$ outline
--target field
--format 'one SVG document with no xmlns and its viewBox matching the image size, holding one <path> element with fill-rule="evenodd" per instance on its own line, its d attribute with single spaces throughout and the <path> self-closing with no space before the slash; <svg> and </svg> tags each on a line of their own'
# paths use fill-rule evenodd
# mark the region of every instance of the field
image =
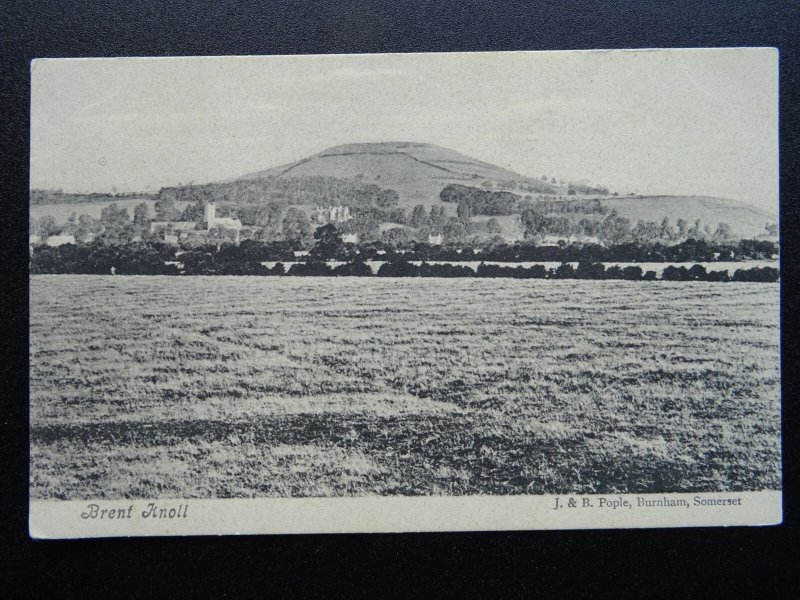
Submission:
<svg viewBox="0 0 800 600">
<path fill-rule="evenodd" d="M 30 212 L 31 219 L 37 220 L 47 215 L 53 216 L 58 224 L 65 224 L 73 212 L 78 216 L 86 214 L 96 219 L 100 218 L 103 209 L 111 204 L 116 204 L 120 208 L 126 209 L 132 218 L 135 208 L 139 203 L 147 204 L 151 218 L 155 213 L 155 200 L 145 199 L 139 199 L 123 199 L 110 202 L 88 202 L 56 204 L 30 205 Z M 183 208 L 187 203 L 178 201 L 177 206 Z"/>
<path fill-rule="evenodd" d="M 664 282 L 318 278 L 33 276 L 31 280 L 31 497 L 57 499 L 207 497 L 655 492 L 780 489 L 780 388 L 777 284 L 728 284 Z"/>
</svg>

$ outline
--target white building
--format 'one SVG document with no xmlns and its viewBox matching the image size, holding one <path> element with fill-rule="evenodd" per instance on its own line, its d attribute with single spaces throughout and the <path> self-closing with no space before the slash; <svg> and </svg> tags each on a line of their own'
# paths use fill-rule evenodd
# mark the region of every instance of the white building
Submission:
<svg viewBox="0 0 800 600">
<path fill-rule="evenodd" d="M 314 210 L 312 217 L 313 221 L 320 224 L 335 223 L 341 223 L 349 220 L 352 218 L 349 206 L 329 206 L 325 207 L 317 206 Z"/>
<path fill-rule="evenodd" d="M 357 244 L 358 242 L 358 234 L 356 233 L 348 233 L 342 235 L 342 239 L 343 243 L 348 243 Z"/>
<path fill-rule="evenodd" d="M 443 237 L 442 234 L 438 234 L 434 235 L 429 235 L 428 238 L 428 244 L 435 246 L 438 245 L 442 245 L 443 241 Z"/>
<path fill-rule="evenodd" d="M 194 221 L 151 221 L 150 228 L 151 232 L 161 234 L 165 243 L 178 246 L 181 236 L 187 232 L 196 230 L 197 225 Z"/>
<path fill-rule="evenodd" d="M 75 244 L 76 242 L 74 235 L 53 235 L 48 237 L 45 241 L 45 245 L 52 247 L 56 247 L 67 244 Z"/>
<path fill-rule="evenodd" d="M 206 230 L 210 230 L 215 227 L 219 227 L 234 232 L 234 243 L 238 244 L 242 227 L 242 223 L 239 219 L 227 217 L 216 217 L 216 210 L 215 203 L 209 201 L 205 206 L 205 213 L 204 218 L 206 226 Z"/>
</svg>

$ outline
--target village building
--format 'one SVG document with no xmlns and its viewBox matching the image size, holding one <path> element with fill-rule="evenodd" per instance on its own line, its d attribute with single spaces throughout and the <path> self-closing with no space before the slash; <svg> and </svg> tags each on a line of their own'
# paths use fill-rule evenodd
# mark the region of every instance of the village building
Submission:
<svg viewBox="0 0 800 600">
<path fill-rule="evenodd" d="M 358 234 L 356 233 L 347 233 L 342 235 L 342 242 L 344 243 L 348 243 L 357 244 L 358 242 Z"/>
<path fill-rule="evenodd" d="M 166 231 L 177 232 L 194 230 L 197 228 L 197 224 L 193 221 L 152 221 L 150 224 L 150 232 L 161 234 Z"/>
<path fill-rule="evenodd" d="M 352 217 L 349 206 L 326 206 L 328 207 L 316 206 L 312 215 L 312 219 L 314 222 L 322 225 L 330 223 L 341 223 L 350 220 Z"/>
<path fill-rule="evenodd" d="M 544 237 L 539 241 L 540 245 L 557 245 L 561 242 L 568 244 L 576 243 L 577 242 L 587 244 L 599 244 L 600 242 L 599 238 L 592 236 L 587 236 L 581 235 L 577 236 L 571 235 L 569 236 L 549 235 Z"/>
<path fill-rule="evenodd" d="M 240 220 L 235 218 L 216 216 L 216 206 L 212 201 L 205 205 L 203 222 L 199 224 L 193 221 L 151 221 L 150 228 L 151 232 L 161 235 L 166 243 L 176 245 L 185 240 L 205 237 L 211 229 L 218 228 L 232 232 L 234 243 L 238 244 L 240 240 L 240 232 L 243 226 Z"/>
<path fill-rule="evenodd" d="M 217 227 L 233 232 L 234 236 L 234 243 L 238 244 L 240 240 L 240 232 L 242 228 L 242 224 L 239 219 L 227 217 L 216 217 L 216 207 L 214 202 L 208 202 L 205 206 L 204 216 L 205 230 L 209 231 L 214 228 Z"/>
<path fill-rule="evenodd" d="M 52 235 L 47 238 L 44 243 L 48 246 L 53 247 L 58 247 L 67 244 L 75 244 L 76 242 L 74 235 Z"/>
<path fill-rule="evenodd" d="M 443 237 L 442 234 L 437 234 L 435 235 L 428 235 L 428 244 L 435 246 L 438 245 L 442 245 L 443 241 Z"/>
</svg>

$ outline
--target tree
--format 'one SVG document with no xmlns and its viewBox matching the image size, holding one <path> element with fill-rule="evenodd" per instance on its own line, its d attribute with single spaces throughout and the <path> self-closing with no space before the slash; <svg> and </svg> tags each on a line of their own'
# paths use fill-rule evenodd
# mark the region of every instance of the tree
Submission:
<svg viewBox="0 0 800 600">
<path fill-rule="evenodd" d="M 466 233 L 466 228 L 463 223 L 455 219 L 453 219 L 445 224 L 443 231 L 443 235 L 446 242 L 458 242 L 462 241 Z"/>
<path fill-rule="evenodd" d="M 683 239 L 687 236 L 687 228 L 688 224 L 687 221 L 682 218 L 678 218 L 676 222 L 678 238 Z"/>
<path fill-rule="evenodd" d="M 460 220 L 465 222 L 469 220 L 472 215 L 472 210 L 471 206 L 468 202 L 462 201 L 457 204 L 457 215 Z"/>
<path fill-rule="evenodd" d="M 365 212 L 355 215 L 354 217 L 338 226 L 342 233 L 354 233 L 358 235 L 358 239 L 363 242 L 365 241 L 376 240 L 380 238 L 380 219 L 374 214 L 370 212 Z"/>
<path fill-rule="evenodd" d="M 705 280 L 706 276 L 706 270 L 704 266 L 696 264 L 688 269 L 688 275 L 689 279 L 694 280 L 701 281 Z"/>
<path fill-rule="evenodd" d="M 418 203 L 413 209 L 410 223 L 412 227 L 419 228 L 424 227 L 429 224 L 429 219 L 424 205 Z"/>
<path fill-rule="evenodd" d="M 299 242 L 307 242 L 311 235 L 311 226 L 308 218 L 304 211 L 291 206 L 287 211 L 283 219 L 282 226 L 282 231 L 284 239 L 288 241 Z"/>
<path fill-rule="evenodd" d="M 77 232 L 77 217 L 75 212 L 72 212 L 69 216 L 67 222 L 61 230 L 61 234 L 73 235 L 74 236 Z"/>
<path fill-rule="evenodd" d="M 136 205 L 134 210 L 134 214 L 133 221 L 136 226 L 140 228 L 144 228 L 148 227 L 149 221 L 149 208 L 147 204 L 143 202 Z"/>
<path fill-rule="evenodd" d="M 669 219 L 666 215 L 662 220 L 659 229 L 659 236 L 661 240 L 668 241 L 672 241 L 674 237 L 673 230 Z"/>
<path fill-rule="evenodd" d="M 348 263 L 334 267 L 334 274 L 338 276 L 372 276 L 373 274 L 371 269 L 367 264 L 359 260 L 357 261 Z"/>
<path fill-rule="evenodd" d="M 154 206 L 156 219 L 162 221 L 167 221 L 176 220 L 179 218 L 180 212 L 176 205 L 174 198 L 170 195 L 160 195 Z"/>
<path fill-rule="evenodd" d="M 553 278 L 558 279 L 569 279 L 575 277 L 575 270 L 573 266 L 569 263 L 561 263 L 553 272 Z"/>
<path fill-rule="evenodd" d="M 694 225 L 688 230 L 687 235 L 689 238 L 698 239 L 702 238 L 701 220 L 696 218 Z"/>
<path fill-rule="evenodd" d="M 409 217 L 406 208 L 395 208 L 388 212 L 388 220 L 391 222 L 407 225 L 409 224 Z"/>
<path fill-rule="evenodd" d="M 85 242 L 102 232 L 103 226 L 99 221 L 90 215 L 86 214 L 81 214 L 79 218 L 75 236 L 77 241 L 81 242 Z"/>
<path fill-rule="evenodd" d="M 717 227 L 714 233 L 714 239 L 718 241 L 726 241 L 732 237 L 732 229 L 730 225 L 724 222 L 720 222 Z"/>
<path fill-rule="evenodd" d="M 651 221 L 646 222 L 642 221 L 638 221 L 637 224 L 631 233 L 636 241 L 643 244 L 651 244 L 658 240 L 661 236 L 661 229 L 655 222 Z"/>
<path fill-rule="evenodd" d="M 338 258 L 344 251 L 344 246 L 341 235 L 335 225 L 329 223 L 316 229 L 314 233 L 315 244 L 310 254 L 314 258 L 322 260 Z"/>
<path fill-rule="evenodd" d="M 374 203 L 381 208 L 391 208 L 396 206 L 399 201 L 399 196 L 398 192 L 392 189 L 381 189 L 378 193 Z"/>
<path fill-rule="evenodd" d="M 46 238 L 56 234 L 59 230 L 55 218 L 50 215 L 45 215 L 38 220 L 37 227 L 37 233 L 42 239 L 46 239 Z"/>
<path fill-rule="evenodd" d="M 284 207 L 283 203 L 277 202 L 271 202 L 264 206 L 247 206 L 240 209 L 241 219 L 243 223 L 256 226 L 261 228 L 258 234 L 258 239 L 265 241 L 275 241 L 281 237 L 281 219 L 283 215 Z"/>
<path fill-rule="evenodd" d="M 127 209 L 118 207 L 114 202 L 103 208 L 101 215 L 100 222 L 103 228 L 102 237 L 106 243 L 115 244 L 130 242 L 133 236 L 133 227 Z"/>
<path fill-rule="evenodd" d="M 414 237 L 412 231 L 403 227 L 399 227 L 397 228 L 392 228 L 384 231 L 382 235 L 383 241 L 395 247 L 405 245 L 413 241 Z"/>
<path fill-rule="evenodd" d="M 193 195 L 195 200 L 191 203 L 186 205 L 180 216 L 180 220 L 187 221 L 201 222 L 205 220 L 205 209 L 207 202 L 203 194 L 195 192 Z"/>
<path fill-rule="evenodd" d="M 502 228 L 499 222 L 496 218 L 490 218 L 486 223 L 486 229 L 488 233 L 493 234 L 498 234 L 502 233 Z"/>
<path fill-rule="evenodd" d="M 612 245 L 619 244 L 627 240 L 630 236 L 630 222 L 627 218 L 619 217 L 613 210 L 602 222 L 598 233 L 600 238 L 605 242 Z"/>
<path fill-rule="evenodd" d="M 446 221 L 446 217 L 444 213 L 444 206 L 432 206 L 430 210 L 429 219 L 429 227 L 435 230 L 441 229 L 444 225 Z"/>
</svg>

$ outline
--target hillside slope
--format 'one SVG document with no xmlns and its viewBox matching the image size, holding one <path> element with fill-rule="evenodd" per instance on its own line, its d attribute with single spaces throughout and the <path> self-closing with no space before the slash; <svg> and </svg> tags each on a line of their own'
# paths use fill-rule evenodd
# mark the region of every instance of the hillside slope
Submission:
<svg viewBox="0 0 800 600">
<path fill-rule="evenodd" d="M 714 229 L 719 222 L 728 223 L 737 235 L 743 237 L 760 237 L 766 233 L 765 227 L 766 223 L 777 223 L 777 216 L 741 202 L 720 198 L 700 196 L 635 196 L 631 197 L 607 197 L 602 200 L 602 204 L 610 209 L 615 209 L 620 215 L 629 219 L 633 225 L 639 220 L 660 222 L 664 217 L 669 218 L 673 226 L 679 217 L 691 224 L 698 219 L 705 225 L 709 225 Z"/>
<path fill-rule="evenodd" d="M 364 182 L 373 182 L 382 187 L 395 189 L 400 195 L 400 205 L 411 207 L 417 204 L 432 205 L 439 203 L 439 191 L 449 183 L 459 183 L 478 186 L 484 181 L 512 181 L 535 187 L 542 192 L 550 191 L 550 186 L 542 182 L 464 155 L 452 150 L 431 144 L 404 142 L 382 143 L 352 144 L 336 146 L 297 162 L 241 176 L 236 180 L 291 177 L 329 176 L 340 178 L 350 178 L 363 177 Z"/>
</svg>

